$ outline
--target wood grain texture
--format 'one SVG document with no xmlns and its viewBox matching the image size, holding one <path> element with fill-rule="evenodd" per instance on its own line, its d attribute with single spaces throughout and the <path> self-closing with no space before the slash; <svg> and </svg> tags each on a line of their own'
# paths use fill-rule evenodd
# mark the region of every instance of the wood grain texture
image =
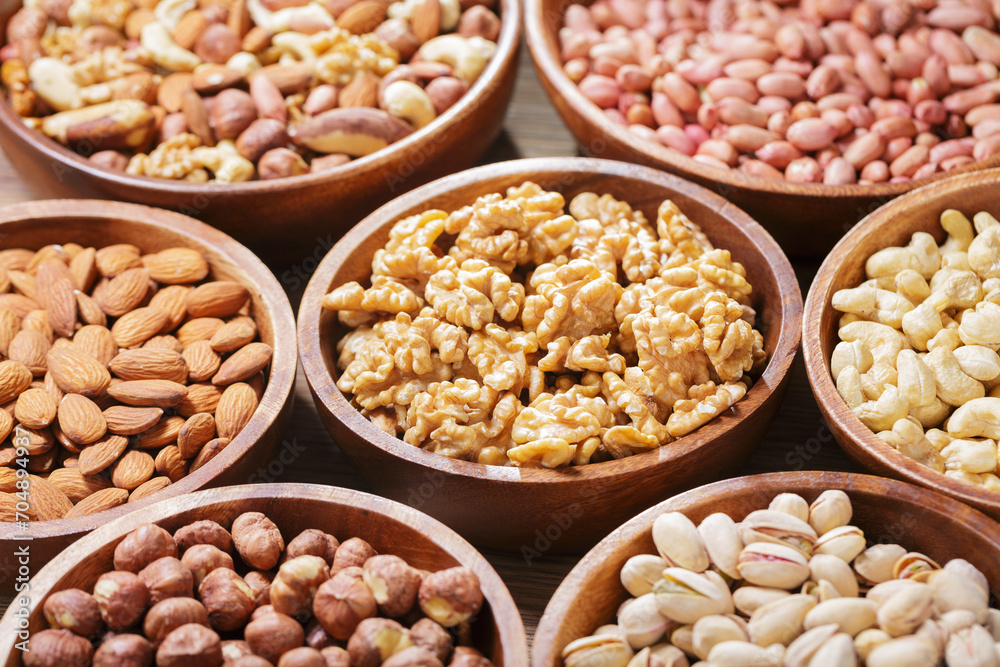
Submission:
<svg viewBox="0 0 1000 667">
<path fill-rule="evenodd" d="M 165 498 L 172 498 L 203 487 L 244 481 L 261 463 L 271 460 L 291 413 L 292 392 L 297 358 L 292 311 L 284 291 L 267 268 L 252 253 L 222 232 L 178 214 L 133 204 L 78 200 L 62 200 L 19 203 L 0 210 L 0 247 L 39 248 L 47 244 L 75 242 L 82 245 L 100 247 L 116 243 L 132 243 L 148 253 L 179 245 L 197 249 L 211 265 L 213 279 L 238 281 L 250 289 L 252 314 L 258 325 L 260 339 L 272 347 L 273 355 L 266 389 L 258 410 L 231 444 L 205 466 L 146 499 L 83 517 L 28 523 L 23 529 L 12 523 L 0 523 L 0 589 L 9 594 L 14 585 L 12 574 L 18 569 L 11 555 L 21 539 L 30 539 L 33 562 L 45 562 L 75 540 L 111 520 Z"/>
<path fill-rule="evenodd" d="M 689 157 L 660 145 L 646 142 L 611 120 L 584 96 L 564 72 L 559 53 L 558 33 L 566 8 L 579 0 L 525 0 L 525 37 L 539 77 L 550 99 L 586 154 L 648 165 L 680 175 L 713 190 L 743 209 L 767 228 L 790 256 L 822 257 L 851 226 L 889 200 L 922 185 L 942 179 L 947 175 L 940 173 L 918 181 L 857 186 L 828 186 L 820 184 L 807 184 L 749 176 L 733 170 L 723 170 L 701 164 Z M 999 156 L 952 171 L 949 175 L 1000 165 Z"/>
<path fill-rule="evenodd" d="M 872 214 L 843 238 L 824 261 L 808 294 L 803 323 L 803 345 L 806 370 L 820 409 L 840 445 L 864 467 L 873 471 L 922 485 L 954 497 L 1000 519 L 1000 493 L 951 479 L 924 466 L 901 454 L 880 439 L 854 416 L 837 391 L 829 370 L 832 351 L 839 341 L 837 330 L 840 314 L 830 306 L 833 294 L 839 289 L 858 286 L 864 279 L 864 266 L 867 258 L 882 248 L 907 244 L 915 231 L 929 232 L 942 242 L 945 234 L 940 225 L 940 213 L 953 207 L 969 216 L 984 210 L 1000 216 L 1000 168 L 958 176 L 929 185 L 899 198 Z"/>
<path fill-rule="evenodd" d="M 801 305 L 797 282 L 787 259 L 763 229 L 730 204 L 702 188 L 662 172 L 635 165 L 581 158 L 514 161 L 480 168 L 442 179 L 401 197 L 374 212 L 333 247 L 310 281 L 299 309 L 298 325 L 302 363 L 320 415 L 341 447 L 378 493 L 405 502 L 423 501 L 423 509 L 446 523 L 477 545 L 504 548 L 528 544 L 547 531 L 558 536 L 557 550 L 571 549 L 602 534 L 636 511 L 678 490 L 732 473 L 756 446 L 777 410 L 797 346 Z M 386 243 L 391 226 L 400 219 L 431 208 L 455 210 L 488 193 L 501 192 L 526 180 L 561 191 L 567 202 L 579 192 L 592 191 L 624 199 L 654 221 L 660 202 L 669 198 L 704 231 L 717 247 L 726 248 L 746 269 L 770 361 L 761 378 L 735 407 L 690 435 L 652 451 L 618 460 L 559 470 L 505 468 L 449 459 L 407 444 L 381 431 L 352 407 L 335 385 L 336 342 L 345 334 L 333 313 L 321 309 L 320 300 L 329 290 L 351 281 L 369 283 L 373 254 Z M 481 519 L 489 511 L 495 514 L 490 522 Z"/>
<path fill-rule="evenodd" d="M 590 551 L 569 574 L 551 600 L 540 623 L 533 646 L 531 667 L 562 667 L 561 651 L 570 641 L 590 635 L 599 626 L 613 621 L 618 605 L 629 597 L 618 576 L 624 563 L 635 554 L 656 554 L 651 532 L 654 519 L 664 512 L 680 511 L 697 524 L 712 512 L 724 512 L 738 522 L 753 510 L 766 509 L 773 496 L 783 492 L 798 493 L 811 503 L 824 489 L 841 489 L 849 495 L 855 514 L 850 522 L 863 530 L 869 543 L 899 543 L 908 549 L 926 554 L 941 564 L 952 558 L 966 558 L 985 574 L 995 592 L 1000 586 L 1000 525 L 983 514 L 945 496 L 901 482 L 864 475 L 821 472 L 763 474 L 721 481 L 677 496 L 646 511 L 617 529 Z"/>
<path fill-rule="evenodd" d="M 126 535 L 143 523 L 154 523 L 171 532 L 195 520 L 212 519 L 228 527 L 239 513 L 255 511 L 264 513 L 276 523 L 286 542 L 307 528 L 318 528 L 343 540 L 355 536 L 366 540 L 380 553 L 397 555 L 415 567 L 434 571 L 459 565 L 472 569 L 479 578 L 486 604 L 471 627 L 472 640 L 498 667 L 527 665 L 528 655 L 524 628 L 516 607 L 498 574 L 476 550 L 444 525 L 412 509 L 368 494 L 325 486 L 298 484 L 269 484 L 226 488 L 203 491 L 147 506 L 105 526 L 73 544 L 36 575 L 32 582 L 29 626 L 32 633 L 47 627 L 41 609 L 45 596 L 51 592 L 75 587 L 90 590 L 100 574 L 113 569 L 113 550 Z M 0 623 L 0 662 L 7 667 L 20 666 L 20 652 L 15 650 L 17 619 L 12 615 L 22 607 L 13 605 Z"/>
</svg>

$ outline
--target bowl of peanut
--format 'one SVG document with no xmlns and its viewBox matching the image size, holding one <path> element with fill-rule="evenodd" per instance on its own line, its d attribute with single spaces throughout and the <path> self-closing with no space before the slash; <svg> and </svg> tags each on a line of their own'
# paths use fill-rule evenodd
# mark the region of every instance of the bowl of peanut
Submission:
<svg viewBox="0 0 1000 667">
<path fill-rule="evenodd" d="M 568 550 L 586 544 L 634 512 L 677 490 L 732 471 L 756 446 L 779 405 L 798 342 L 800 295 L 790 264 L 766 232 L 742 212 L 706 190 L 659 171 L 618 162 L 577 158 L 512 161 L 470 170 L 434 182 L 379 209 L 334 247 L 313 276 L 300 306 L 298 325 L 304 370 L 319 413 L 337 443 L 377 492 L 428 511 L 476 544 L 522 551 L 529 560 L 551 549 Z"/>
<path fill-rule="evenodd" d="M 484 557 L 445 526 L 413 509 L 364 493 L 317 484 L 243 485 L 199 492 L 153 505 L 115 521 L 74 544 L 32 578 L 30 598 L 15 599 L 1 623 L 0 663 L 8 667 L 57 667 L 68 665 L 103 667 L 219 665 L 302 667 L 361 665 L 479 667 L 528 664 L 527 643 L 519 613 L 502 580 Z"/>
<path fill-rule="evenodd" d="M 803 342 L 807 373 L 820 408 L 840 445 L 866 468 L 938 490 L 1000 518 L 1000 489 L 995 448 L 1000 433 L 992 427 L 1000 414 L 996 388 L 1000 370 L 998 328 L 991 318 L 997 306 L 995 256 L 996 215 L 1000 215 L 996 193 L 998 169 L 953 177 L 919 189 L 884 206 L 844 237 L 821 267 L 807 297 Z"/>
<path fill-rule="evenodd" d="M 295 242 L 314 244 L 315 237 L 341 234 L 371 210 L 398 193 L 458 168 L 471 167 L 497 136 L 512 91 L 518 51 L 520 17 L 517 3 L 507 1 L 461 2 L 457 0 L 248 0 L 200 3 L 172 0 L 78 5 L 60 0 L 5 7 L 6 41 L 0 52 L 4 101 L 0 105 L 0 143 L 28 180 L 60 196 L 100 196 L 172 209 L 217 226 L 258 252 L 263 248 L 297 258 Z M 286 234 L 290 224 L 298 231 L 294 239 Z"/>
<path fill-rule="evenodd" d="M 5 560 L 0 566 L 3 590 L 9 591 L 70 543 L 115 518 L 160 499 L 172 498 L 208 485 L 243 482 L 269 462 L 290 415 L 297 354 L 291 308 L 275 278 L 252 253 L 219 231 L 179 214 L 131 204 L 78 200 L 23 203 L 0 210 L 4 248 L 0 252 L 0 478 L 0 536 Z M 22 545 L 32 554 L 28 565 L 14 553 Z"/>
<path fill-rule="evenodd" d="M 761 222 L 790 255 L 823 256 L 849 228 L 890 199 L 945 175 L 1000 165 L 1000 80 L 1000 36 L 996 31 L 997 10 L 988 3 L 844 0 L 781 3 L 779 9 L 766 2 L 606 0 L 575 2 L 532 0 L 525 5 L 526 38 L 540 77 L 552 101 L 587 154 L 656 166 L 714 189 Z"/>
</svg>

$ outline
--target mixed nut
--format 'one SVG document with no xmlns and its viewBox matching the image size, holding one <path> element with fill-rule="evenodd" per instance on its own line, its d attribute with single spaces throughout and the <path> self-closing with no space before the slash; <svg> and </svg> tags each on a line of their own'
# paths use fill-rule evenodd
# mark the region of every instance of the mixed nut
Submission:
<svg viewBox="0 0 1000 667">
<path fill-rule="evenodd" d="M 622 567 L 621 582 L 632 597 L 618 608 L 617 624 L 603 626 L 592 636 L 569 643 L 562 652 L 565 667 L 686 667 L 695 659 L 699 667 L 933 667 L 995 667 L 1000 664 L 1000 610 L 989 608 L 990 584 L 979 570 L 963 559 L 953 559 L 942 567 L 929 558 L 896 544 L 879 543 L 867 548 L 863 531 L 849 524 L 854 510 L 846 493 L 831 489 L 820 494 L 810 506 L 800 495 L 785 493 L 775 496 L 766 510 L 751 511 L 739 524 L 725 513 L 710 514 L 697 526 L 681 512 L 665 513 L 656 518 L 651 532 L 658 554 L 633 556 Z"/>
<path fill-rule="evenodd" d="M 147 254 L 131 244 L 115 244 L 98 249 L 69 243 L 32 250 L 11 247 L 0 252 L 0 521 L 41 521 L 86 515 L 149 496 L 207 464 L 235 438 L 253 416 L 265 386 L 265 372 L 273 354 L 270 346 L 258 340 L 257 324 L 250 315 L 251 291 L 239 282 L 211 279 L 209 262 L 196 250 L 178 246 Z"/>
<path fill-rule="evenodd" d="M 842 312 L 838 334 L 840 339 L 831 356 L 831 372 L 840 394 L 860 421 L 900 453 L 952 478 L 1000 491 L 997 441 L 1000 437 L 1000 284 L 1000 222 L 985 210 L 974 215 L 972 222 L 960 212 L 950 208 L 941 213 L 939 222 L 948 236 L 940 246 L 929 233 L 915 232 L 907 246 L 881 249 L 866 260 L 866 281 L 857 287 L 837 291 L 832 298 L 832 307 Z"/>
<path fill-rule="evenodd" d="M 129 534 L 114 548 L 114 570 L 100 575 L 90 592 L 74 588 L 51 593 L 42 604 L 49 629 L 33 633 L 22 657 L 25 667 L 228 667 L 456 667 L 489 667 L 492 663 L 466 642 L 470 626 L 484 603 L 478 578 L 469 568 L 453 567 L 432 573 L 414 568 L 395 555 L 378 555 L 370 544 L 357 537 L 342 541 L 318 529 L 307 529 L 286 544 L 278 527 L 261 512 L 246 512 L 236 517 L 229 530 L 213 520 L 198 520 L 171 533 L 155 524 L 144 524 Z"/>
<path fill-rule="evenodd" d="M 137 175 L 189 181 L 226 183 L 281 178 L 334 168 L 390 145 L 429 123 L 457 102 L 482 73 L 495 51 L 500 25 L 493 0 L 134 0 L 28 0 L 7 24 L 7 45 L 0 50 L 0 75 L 13 108 L 29 126 L 71 148 L 100 166 Z"/>
<path fill-rule="evenodd" d="M 495 465 L 559 467 L 624 457 L 660 447 L 716 418 L 744 396 L 766 359 L 744 268 L 726 250 L 714 248 L 702 231 L 669 199 L 661 204 L 654 223 L 623 201 L 589 192 L 576 195 L 567 205 L 562 195 L 527 181 L 452 212 L 430 210 L 402 219 L 391 228 L 386 245 L 375 253 L 369 288 L 353 281 L 335 288 L 322 301 L 350 331 L 338 341 L 338 386 L 374 424 L 405 442 L 446 456 Z"/>
<path fill-rule="evenodd" d="M 1000 7 L 989 0 L 809 0 L 772 3 L 762 0 L 601 0 L 568 6 L 559 38 L 565 74 L 612 120 L 651 144 L 665 146 L 703 164 L 765 178 L 836 185 L 902 182 L 969 165 L 1000 154 L 1000 36 L 996 31 Z"/>
</svg>

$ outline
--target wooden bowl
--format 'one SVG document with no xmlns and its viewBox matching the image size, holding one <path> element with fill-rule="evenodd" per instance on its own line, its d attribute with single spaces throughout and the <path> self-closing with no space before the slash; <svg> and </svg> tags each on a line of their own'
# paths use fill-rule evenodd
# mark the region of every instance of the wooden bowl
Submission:
<svg viewBox="0 0 1000 667">
<path fill-rule="evenodd" d="M 83 157 L 26 126 L 0 94 L 0 144 L 27 183 L 33 186 L 40 197 L 95 197 L 134 202 L 174 210 L 220 228 L 268 259 L 275 267 L 311 256 L 318 245 L 324 251 L 362 217 L 400 193 L 439 177 L 474 165 L 498 136 L 513 89 L 519 53 L 521 10 L 517 0 L 499 0 L 503 20 L 497 51 L 482 75 L 461 100 L 432 123 L 387 148 L 331 170 L 285 179 L 219 185 L 190 183 L 129 175 L 96 167 Z M 20 4 L 20 0 L 0 9 L 0 30 Z"/>
<path fill-rule="evenodd" d="M 1000 184 L 1000 168 L 956 176 L 924 187 L 895 200 L 870 215 L 841 240 L 822 264 L 809 291 L 803 322 L 803 349 L 808 378 L 822 413 L 838 442 L 845 451 L 867 469 L 927 487 L 956 498 L 1000 520 L 1000 493 L 949 478 L 904 456 L 885 443 L 855 417 L 839 394 L 830 372 L 830 360 L 833 349 L 839 341 L 837 331 L 840 314 L 831 307 L 832 296 L 838 289 L 855 287 L 864 280 L 864 266 L 868 257 L 878 250 L 889 246 L 906 245 L 914 232 L 923 231 L 933 234 L 940 244 L 945 236 L 939 221 L 940 213 L 951 207 L 970 214 L 984 210 L 1000 215 L 1000 200 L 997 195 Z"/>
<path fill-rule="evenodd" d="M 676 491 L 722 476 L 736 469 L 756 446 L 779 406 L 798 343 L 801 299 L 794 273 L 776 242 L 746 214 L 705 189 L 662 172 L 624 163 L 581 158 L 505 161 L 444 178 L 399 198 L 371 214 L 330 251 L 310 281 L 300 306 L 298 323 L 303 365 L 319 414 L 337 443 L 377 492 L 421 509 L 446 523 L 475 544 L 523 552 L 527 556 L 552 549 L 566 551 L 592 542 L 629 516 Z M 368 281 L 373 254 L 386 243 L 391 226 L 399 219 L 430 208 L 454 210 L 487 193 L 499 192 L 528 180 L 563 193 L 567 201 L 581 191 L 608 193 L 625 200 L 654 220 L 659 203 L 670 197 L 718 246 L 731 250 L 733 258 L 746 267 L 769 357 L 767 369 L 746 396 L 730 410 L 692 434 L 656 450 L 618 460 L 558 470 L 492 466 L 452 459 L 414 447 L 381 431 L 358 412 L 335 386 L 336 341 L 344 334 L 333 313 L 321 310 L 320 299 L 331 289 L 352 280 Z"/>
<path fill-rule="evenodd" d="M 994 592 L 1000 587 L 1000 526 L 983 514 L 942 495 L 901 482 L 859 474 L 827 472 L 785 472 L 749 476 L 717 482 L 677 496 L 646 511 L 613 531 L 586 555 L 567 576 L 549 602 L 533 639 L 532 667 L 562 667 L 561 650 L 571 641 L 591 635 L 599 626 L 614 621 L 617 606 L 629 597 L 620 581 L 620 569 L 631 556 L 657 553 L 650 533 L 655 518 L 665 512 L 680 511 L 697 524 L 712 512 L 725 512 L 738 522 L 753 510 L 766 509 L 772 497 L 782 492 L 798 493 L 811 503 L 824 489 L 841 489 L 849 495 L 854 509 L 852 524 L 862 528 L 869 543 L 899 543 L 910 550 L 921 552 L 942 564 L 952 558 L 965 558 L 985 574 Z"/>
<path fill-rule="evenodd" d="M 206 486 L 246 483 L 256 470 L 269 463 L 291 413 L 297 359 L 293 315 L 286 295 L 272 274 L 251 252 L 223 233 L 185 216 L 139 205 L 87 200 L 57 200 L 23 203 L 0 209 L 0 236 L 4 247 L 40 248 L 46 244 L 76 242 L 85 246 L 101 247 L 115 243 L 131 243 L 150 253 L 172 246 L 192 247 L 202 253 L 212 268 L 212 277 L 240 282 L 251 290 L 252 314 L 258 325 L 260 339 L 274 348 L 266 390 L 254 415 L 231 444 L 204 466 L 148 498 L 83 517 L 28 523 L 25 530 L 12 523 L 0 523 L 0 593 L 12 591 L 19 565 L 13 551 L 23 544 L 31 545 L 31 574 L 71 543 L 112 520 L 162 499 L 171 499 Z"/>
<path fill-rule="evenodd" d="M 18 640 L 19 614 L 27 613 L 27 631 L 36 632 L 48 627 L 41 611 L 46 596 L 53 592 L 74 587 L 91 590 L 99 575 L 113 568 L 113 550 L 126 535 L 143 523 L 155 523 L 171 532 L 196 520 L 211 519 L 228 526 L 237 515 L 250 511 L 263 512 L 277 524 L 286 542 L 306 528 L 318 528 L 343 540 L 349 537 L 362 537 L 380 553 L 397 555 L 415 567 L 434 571 L 460 565 L 470 568 L 478 575 L 486 604 L 472 625 L 473 643 L 499 667 L 528 665 L 528 652 L 525 632 L 518 609 L 499 575 L 482 555 L 447 527 L 420 512 L 373 495 L 335 487 L 306 484 L 261 484 L 229 487 L 195 493 L 144 507 L 103 527 L 74 544 L 45 566 L 31 581 L 30 605 L 22 605 L 16 598 L 0 623 L 0 663 L 6 667 L 21 666 L 20 652 L 14 648 Z"/>
<path fill-rule="evenodd" d="M 593 0 L 525 0 L 525 37 L 540 79 L 552 102 L 585 152 L 590 155 L 648 165 L 677 174 L 711 189 L 744 210 L 768 229 L 785 251 L 792 256 L 821 257 L 857 222 L 889 200 L 922 185 L 946 177 L 941 173 L 918 181 L 857 186 L 836 186 L 797 183 L 751 176 L 732 170 L 724 170 L 702 164 L 689 157 L 660 145 L 647 142 L 612 121 L 594 104 L 586 98 L 563 71 L 558 36 L 567 6 L 581 2 L 589 5 Z M 1000 165 L 1000 155 L 953 171 L 948 175 Z"/>
</svg>

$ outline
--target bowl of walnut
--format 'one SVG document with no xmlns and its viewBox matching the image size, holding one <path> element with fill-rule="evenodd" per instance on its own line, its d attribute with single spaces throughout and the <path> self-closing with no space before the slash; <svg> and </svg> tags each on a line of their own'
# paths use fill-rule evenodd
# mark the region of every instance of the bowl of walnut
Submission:
<svg viewBox="0 0 1000 667">
<path fill-rule="evenodd" d="M 424 509 L 478 544 L 538 552 L 578 547 L 669 493 L 735 469 L 755 447 L 778 407 L 798 341 L 801 299 L 789 262 L 764 230 L 741 211 L 704 189 L 650 168 L 592 159 L 518 160 L 475 169 L 436 181 L 377 210 L 331 250 L 310 282 L 300 308 L 298 326 L 304 368 L 318 411 L 337 443 L 379 493 Z"/>
<path fill-rule="evenodd" d="M 0 585 L 7 592 L 76 539 L 135 509 L 210 485 L 242 482 L 271 459 L 291 411 L 296 359 L 293 317 L 287 298 L 271 273 L 252 253 L 219 231 L 179 214 L 131 204 L 69 200 L 24 203 L 0 209 L 0 230 L 5 242 L 0 254 L 0 538 L 4 553 Z M 32 559 L 27 565 L 14 551 L 28 544 Z"/>
<path fill-rule="evenodd" d="M 513 86 L 519 43 L 519 7 L 510 0 L 288 0 L 95 2 L 70 8 L 72 2 L 58 0 L 7 7 L 0 14 L 0 26 L 6 25 L 6 44 L 0 54 L 4 100 L 0 105 L 0 143 L 27 180 L 59 196 L 100 196 L 177 210 L 219 227 L 256 251 L 265 248 L 299 258 L 286 232 L 292 226 L 311 250 L 317 236 L 338 235 L 394 195 L 455 170 L 473 165 L 498 135 Z"/>
<path fill-rule="evenodd" d="M 919 189 L 876 210 L 838 244 L 818 271 L 807 300 L 803 336 L 804 357 L 810 383 L 832 432 L 845 451 L 868 469 L 941 491 L 1000 519 L 1000 475 L 996 453 L 1000 415 L 1000 356 L 1000 316 L 997 256 L 1000 208 L 996 193 L 1000 169 L 958 176 Z M 860 301 L 873 297 L 868 308 Z"/>
<path fill-rule="evenodd" d="M 497 667 L 528 664 L 527 640 L 517 606 L 497 573 L 480 553 L 444 525 L 417 511 L 388 500 L 352 490 L 305 484 L 243 485 L 199 492 L 153 505 L 111 523 L 69 547 L 31 580 L 31 604 L 16 599 L 1 623 L 0 665 L 33 667 L 123 667 L 144 666 L 335 667 L 382 665 L 390 667 Z"/>
</svg>

